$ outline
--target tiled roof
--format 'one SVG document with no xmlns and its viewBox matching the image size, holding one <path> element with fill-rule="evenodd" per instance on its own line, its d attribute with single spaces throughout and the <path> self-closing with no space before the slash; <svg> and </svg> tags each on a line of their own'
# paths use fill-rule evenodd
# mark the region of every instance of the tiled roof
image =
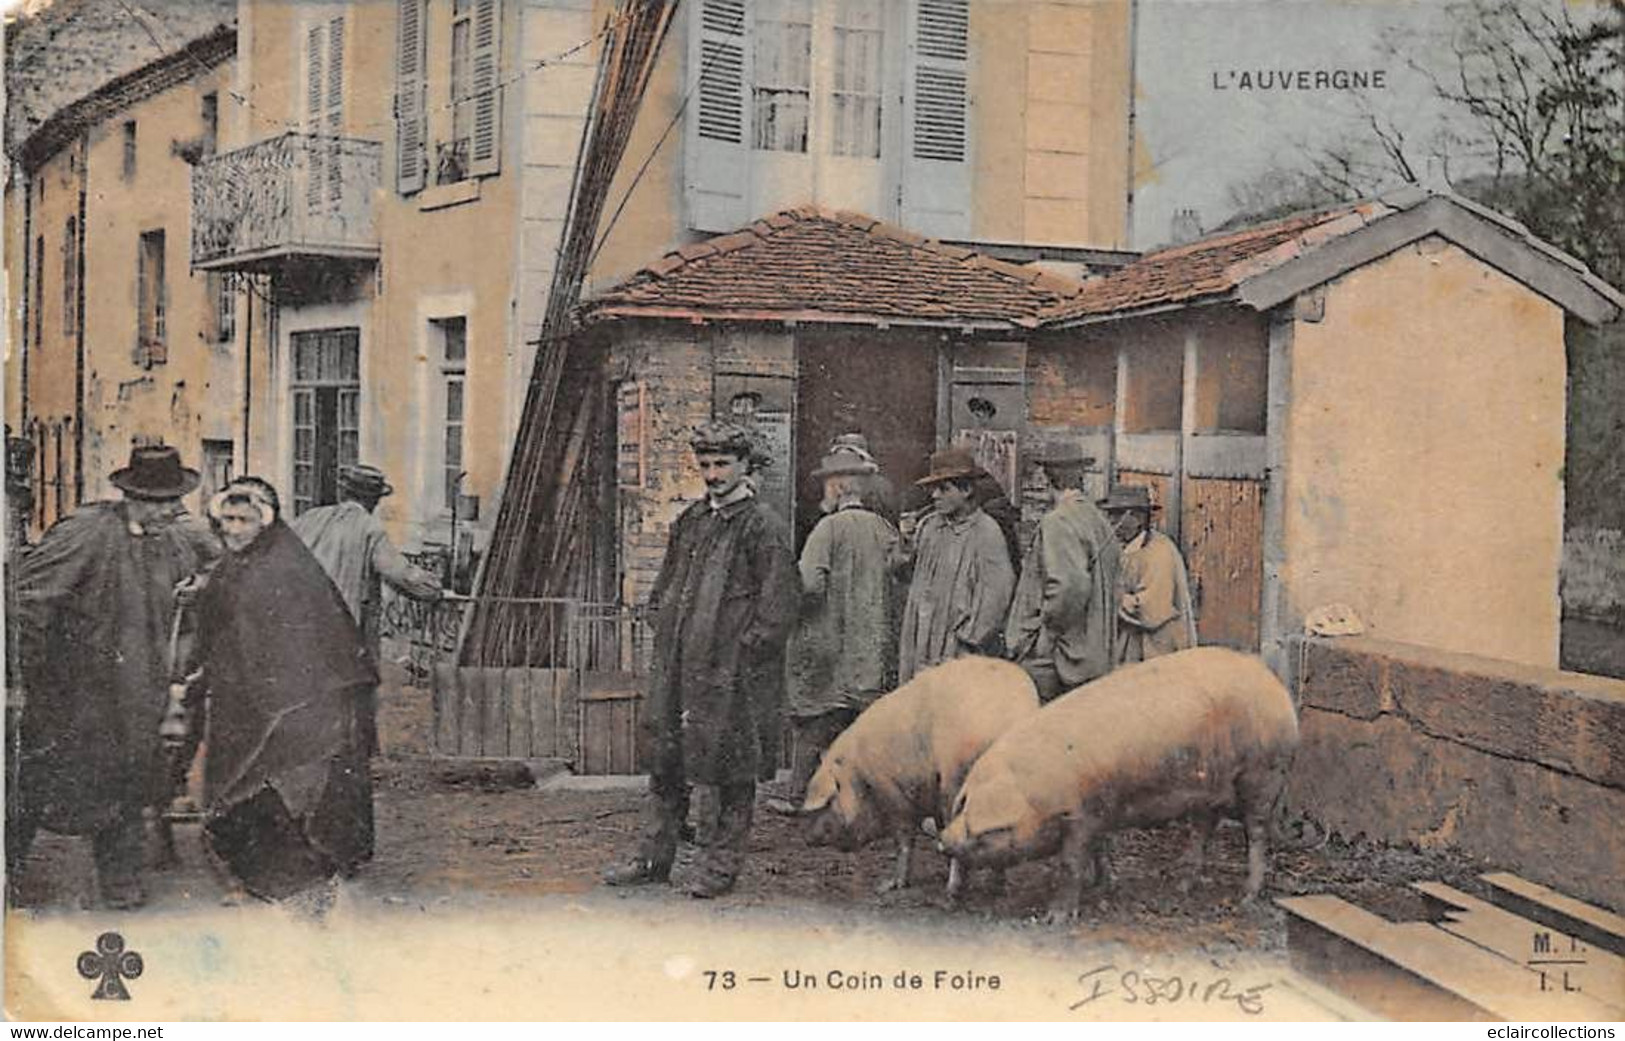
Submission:
<svg viewBox="0 0 1625 1041">
<path fill-rule="evenodd" d="M 1045 311 L 1044 322 L 1065 321 L 1197 301 L 1204 298 L 1228 294 L 1243 282 L 1302 255 L 1329 240 L 1354 232 L 1395 210 L 1380 201 L 1373 200 L 1290 217 L 1150 253 L 1139 260 L 1105 277 L 1089 281 L 1079 294 Z"/>
<path fill-rule="evenodd" d="M 586 319 L 640 316 L 958 325 L 1034 325 L 1040 312 L 1059 304 L 1082 290 L 1082 283 L 935 241 L 861 214 L 802 207 L 771 215 L 741 230 L 680 248 L 583 305 Z"/>
</svg>

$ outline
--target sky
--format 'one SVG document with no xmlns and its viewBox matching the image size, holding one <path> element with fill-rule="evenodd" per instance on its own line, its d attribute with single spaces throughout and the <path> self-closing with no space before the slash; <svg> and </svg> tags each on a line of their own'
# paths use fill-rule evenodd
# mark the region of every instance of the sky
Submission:
<svg viewBox="0 0 1625 1041">
<path fill-rule="evenodd" d="M 1404 126 L 1437 119 L 1425 78 L 1383 48 L 1384 31 L 1398 31 L 1418 40 L 1445 27 L 1445 3 L 1434 0 L 1140 0 L 1137 123 L 1142 148 L 1141 179 L 1135 196 L 1134 245 L 1143 249 L 1168 240 L 1175 209 L 1196 208 L 1204 229 L 1212 229 L 1233 214 L 1227 199 L 1231 186 L 1295 161 L 1305 148 L 1338 136 L 1359 111 L 1362 93 L 1372 107 L 1396 113 Z M 1331 86 L 1334 71 L 1351 80 L 1357 71 L 1373 84 L 1382 72 L 1382 89 Z M 1291 90 L 1280 89 L 1281 72 L 1290 72 Z M 1316 88 L 1316 72 L 1324 73 L 1326 85 Z"/>
</svg>

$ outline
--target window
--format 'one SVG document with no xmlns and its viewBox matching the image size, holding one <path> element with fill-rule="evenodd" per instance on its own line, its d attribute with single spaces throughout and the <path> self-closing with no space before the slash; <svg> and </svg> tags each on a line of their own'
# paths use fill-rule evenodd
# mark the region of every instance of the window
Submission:
<svg viewBox="0 0 1625 1041">
<path fill-rule="evenodd" d="M 337 502 L 337 473 L 341 466 L 355 464 L 359 458 L 359 331 L 355 327 L 297 332 L 292 335 L 293 371 L 290 386 L 293 410 L 293 443 L 294 512 L 296 516 L 311 507 Z"/>
<path fill-rule="evenodd" d="M 228 485 L 233 476 L 234 454 L 234 443 L 229 439 L 203 439 L 202 444 L 201 499 L 205 504 Z"/>
<path fill-rule="evenodd" d="M 127 181 L 134 180 L 137 170 L 137 123 L 133 120 L 123 122 L 123 157 L 122 178 Z"/>
<path fill-rule="evenodd" d="M 215 343 L 231 343 L 236 337 L 236 282 L 230 274 L 210 271 L 206 277 L 206 287 L 211 303 L 213 319 L 212 325 Z"/>
<path fill-rule="evenodd" d="M 812 23 L 809 0 L 758 0 L 756 7 L 753 100 L 754 147 L 761 150 L 795 152 L 807 152 L 810 109 Z"/>
<path fill-rule="evenodd" d="M 202 154 L 206 157 L 216 154 L 218 143 L 218 94 L 213 91 L 204 95 L 201 100 L 202 144 Z"/>
<path fill-rule="evenodd" d="M 839 0 L 833 29 L 834 59 L 831 117 L 830 153 L 837 155 L 879 159 L 881 152 L 882 85 L 884 41 L 882 6 L 880 0 Z"/>
<path fill-rule="evenodd" d="M 455 0 L 451 37 L 449 88 L 452 108 L 452 125 L 450 139 L 437 147 L 437 183 L 448 183 L 465 179 L 468 175 L 468 160 L 474 115 L 472 67 L 470 49 L 472 28 L 471 9 L 473 0 Z"/>
<path fill-rule="evenodd" d="M 43 235 L 36 237 L 34 253 L 33 274 L 34 281 L 33 306 L 33 337 L 36 347 L 43 347 L 43 317 L 45 244 Z"/>
<path fill-rule="evenodd" d="M 167 288 L 165 280 L 165 231 L 157 230 L 140 234 L 138 254 L 137 293 L 139 314 L 135 358 L 137 364 L 144 368 L 163 363 L 167 360 L 167 331 L 166 324 Z"/>
<path fill-rule="evenodd" d="M 63 295 L 63 309 L 62 328 L 65 336 L 73 336 L 77 328 L 78 239 L 76 218 L 70 217 L 66 220 L 62 245 Z"/>
<path fill-rule="evenodd" d="M 449 511 L 456 511 L 458 488 L 464 473 L 466 414 L 466 366 L 467 362 L 466 317 L 438 319 L 432 322 L 439 330 L 442 347 L 441 395 L 443 431 L 442 444 L 442 506 Z"/>
</svg>

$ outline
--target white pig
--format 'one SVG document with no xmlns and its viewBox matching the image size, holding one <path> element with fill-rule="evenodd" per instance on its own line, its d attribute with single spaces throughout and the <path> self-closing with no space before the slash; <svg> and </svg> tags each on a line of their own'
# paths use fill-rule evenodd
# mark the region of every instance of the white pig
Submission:
<svg viewBox="0 0 1625 1041">
<path fill-rule="evenodd" d="M 1192 856 L 1197 862 L 1217 819 L 1225 814 L 1242 820 L 1248 840 L 1247 898 L 1256 897 L 1264 880 L 1267 831 L 1298 742 L 1296 714 L 1287 690 L 1259 658 L 1213 647 L 1188 650 L 1124 668 L 1066 694 L 1006 732 L 974 765 L 956 799 L 951 822 L 940 835 L 944 848 L 968 866 L 1008 864 L 1061 852 L 1066 874 L 1051 906 L 1052 919 L 1075 917 L 1092 853 L 1097 884 L 1106 881 L 1105 837 L 1117 829 L 1152 826 L 1191 815 L 1199 822 Z"/>
<path fill-rule="evenodd" d="M 1038 711 L 1036 687 L 1023 669 L 1007 661 L 969 656 L 933 667 L 873 703 L 830 745 L 809 785 L 801 812 L 809 818 L 808 842 L 852 851 L 888 833 L 897 838 L 898 852 L 895 874 L 880 886 L 882 891 L 906 886 L 914 837 L 926 817 L 940 825 L 948 819 L 951 803 L 972 764 L 1007 728 Z M 955 897 L 963 881 L 957 863 L 951 866 L 948 893 Z"/>
</svg>

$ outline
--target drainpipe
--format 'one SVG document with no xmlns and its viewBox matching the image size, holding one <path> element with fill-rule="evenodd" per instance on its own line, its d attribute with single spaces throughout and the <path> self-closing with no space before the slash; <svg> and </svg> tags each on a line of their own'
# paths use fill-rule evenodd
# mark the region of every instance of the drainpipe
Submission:
<svg viewBox="0 0 1625 1041">
<path fill-rule="evenodd" d="M 31 323 L 33 319 L 32 304 L 34 293 L 33 280 L 40 277 L 40 273 L 33 270 L 32 204 L 35 188 L 34 177 L 19 162 L 15 168 L 23 184 L 23 276 L 22 293 L 21 364 L 20 384 L 21 392 L 21 433 L 26 430 L 31 413 L 30 390 L 30 347 Z"/>
<path fill-rule="evenodd" d="M 84 481 L 85 381 L 86 359 L 85 301 L 86 297 L 86 244 L 88 240 L 87 211 L 89 136 L 88 130 L 81 134 L 80 142 L 78 200 L 78 240 L 76 251 L 77 290 L 75 303 L 76 321 L 75 366 L 75 413 L 73 454 L 74 468 L 74 506 L 80 505 L 84 498 Z"/>
<path fill-rule="evenodd" d="M 242 419 L 242 438 L 241 473 L 252 473 L 250 462 L 252 391 L 253 378 L 252 359 L 254 305 L 256 296 L 251 283 L 252 275 L 243 274 L 243 286 L 248 289 L 245 299 L 246 314 L 244 342 L 244 373 Z"/>
</svg>

